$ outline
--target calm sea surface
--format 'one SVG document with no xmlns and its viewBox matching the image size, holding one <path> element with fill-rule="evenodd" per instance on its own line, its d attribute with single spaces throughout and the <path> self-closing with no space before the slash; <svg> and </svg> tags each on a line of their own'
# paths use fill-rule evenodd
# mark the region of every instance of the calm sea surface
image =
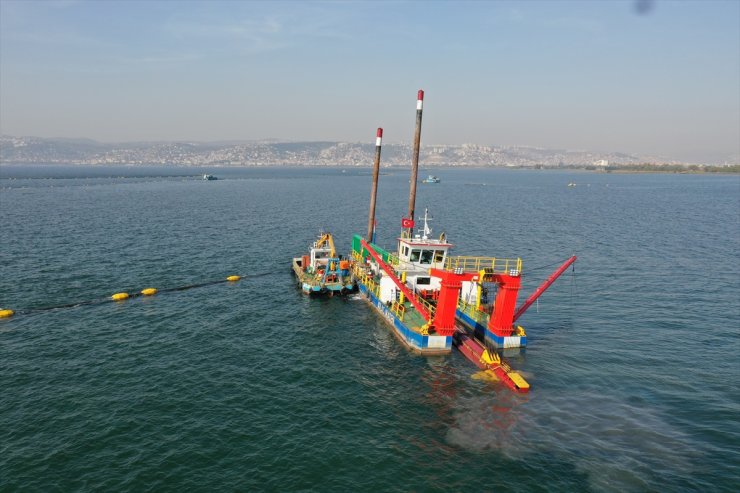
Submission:
<svg viewBox="0 0 740 493">
<path fill-rule="evenodd" d="M 322 227 L 333 232 L 343 254 L 349 252 L 352 233 L 365 233 L 371 170 L 27 167 L 0 167 L 0 306 L 26 312 L 0 322 L 0 491 L 128 491 L 738 491 L 740 479 L 740 178 L 731 176 L 610 174 L 500 170 L 432 170 L 443 179 L 439 185 L 420 185 L 416 210 L 430 209 L 435 234 L 445 231 L 459 254 L 524 258 L 523 300 L 559 263 L 575 252 L 579 257 L 574 274 L 565 274 L 520 321 L 528 331 L 530 346 L 510 359 L 533 386 L 525 397 L 471 377 L 476 370 L 459 354 L 431 359 L 412 355 L 399 345 L 382 319 L 358 298 L 308 299 L 294 287 L 289 260 L 303 253 Z M 380 177 L 377 243 L 393 248 L 407 204 L 408 170 L 393 170 Z M 241 282 L 163 293 L 151 298 L 47 310 L 35 309 L 105 298 L 116 292 L 175 287 L 221 279 L 234 273 L 246 276 Z M 203 171 L 219 176 L 218 182 L 198 179 Z"/>
</svg>

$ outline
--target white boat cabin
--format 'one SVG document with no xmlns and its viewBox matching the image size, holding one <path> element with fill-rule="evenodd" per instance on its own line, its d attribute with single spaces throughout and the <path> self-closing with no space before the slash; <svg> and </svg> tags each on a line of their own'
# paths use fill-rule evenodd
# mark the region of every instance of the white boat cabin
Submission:
<svg viewBox="0 0 740 493">
<path fill-rule="evenodd" d="M 314 271 L 321 268 L 326 268 L 329 258 L 331 258 L 331 253 L 332 249 L 329 245 L 323 246 L 317 246 L 317 242 L 313 242 L 315 243 L 310 247 L 310 261 L 309 265 L 312 269 Z"/>
<path fill-rule="evenodd" d="M 402 235 L 398 240 L 398 244 L 399 272 L 406 272 L 406 284 L 415 291 L 428 290 L 440 290 L 440 279 L 429 275 L 429 268 L 443 268 L 450 249 L 453 245 L 446 241 L 444 233 L 438 238 L 431 238 L 431 229 L 428 225 L 428 213 L 425 209 L 424 224 L 414 236 Z"/>
</svg>

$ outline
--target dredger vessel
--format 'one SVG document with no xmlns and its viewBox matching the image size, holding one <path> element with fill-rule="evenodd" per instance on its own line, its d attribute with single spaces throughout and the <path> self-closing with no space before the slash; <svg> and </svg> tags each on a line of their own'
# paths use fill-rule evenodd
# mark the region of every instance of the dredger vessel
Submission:
<svg viewBox="0 0 740 493">
<path fill-rule="evenodd" d="M 396 337 L 410 350 L 423 355 L 449 354 L 454 346 L 480 369 L 490 373 L 516 392 L 529 392 L 529 384 L 500 357 L 499 349 L 525 347 L 526 334 L 523 328 L 515 324 L 517 319 L 576 259 L 575 255 L 568 259 L 517 309 L 516 305 L 523 267 L 521 258 L 471 257 L 450 255 L 451 244 L 443 233 L 433 237 L 428 210 L 424 212 L 419 229 L 415 229 L 415 204 L 424 91 L 419 90 L 417 100 L 416 126 L 412 159 L 408 213 L 401 221 L 401 230 L 395 251 L 386 250 L 373 243 L 375 232 L 375 209 L 383 131 L 379 128 L 376 135 L 376 147 L 367 236 L 355 235 L 352 241 L 351 275 L 361 294 L 387 321 Z"/>
</svg>

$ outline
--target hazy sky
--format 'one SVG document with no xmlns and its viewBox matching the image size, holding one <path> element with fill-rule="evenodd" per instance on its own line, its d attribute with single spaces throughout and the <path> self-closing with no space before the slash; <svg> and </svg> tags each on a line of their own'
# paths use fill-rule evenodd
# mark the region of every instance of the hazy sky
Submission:
<svg viewBox="0 0 740 493">
<path fill-rule="evenodd" d="M 0 0 L 0 133 L 49 137 L 87 137 L 104 141 L 157 140 L 242 140 L 257 139 L 373 141 L 376 127 L 384 126 L 386 143 L 412 140 L 417 89 L 426 89 L 423 144 L 468 143 L 634 152 L 688 160 L 737 160 L 740 155 L 740 1 L 448 2 L 112 2 Z"/>
</svg>

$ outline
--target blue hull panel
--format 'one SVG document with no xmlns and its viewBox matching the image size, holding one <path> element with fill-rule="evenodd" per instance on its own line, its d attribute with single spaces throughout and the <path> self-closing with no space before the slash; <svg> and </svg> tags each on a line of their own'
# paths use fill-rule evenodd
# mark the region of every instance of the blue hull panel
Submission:
<svg viewBox="0 0 740 493">
<path fill-rule="evenodd" d="M 318 294 L 329 293 L 329 292 L 337 294 L 340 293 L 348 293 L 352 291 L 351 287 L 347 286 L 337 285 L 333 285 L 317 286 L 304 283 L 303 282 L 302 287 L 303 292 L 307 294 Z"/>
<path fill-rule="evenodd" d="M 510 336 L 506 337 L 498 336 L 491 332 L 486 326 L 482 325 L 467 314 L 457 309 L 456 314 L 456 318 L 461 321 L 475 332 L 475 336 L 481 340 L 485 336 L 485 340 L 500 348 L 509 348 L 526 347 L 526 336 Z"/>
<path fill-rule="evenodd" d="M 452 336 L 424 335 L 418 333 L 405 326 L 403 322 L 363 284 L 358 282 L 359 291 L 366 296 L 368 300 L 392 326 L 397 337 L 414 351 L 424 354 L 445 354 L 451 352 L 452 346 Z"/>
</svg>

